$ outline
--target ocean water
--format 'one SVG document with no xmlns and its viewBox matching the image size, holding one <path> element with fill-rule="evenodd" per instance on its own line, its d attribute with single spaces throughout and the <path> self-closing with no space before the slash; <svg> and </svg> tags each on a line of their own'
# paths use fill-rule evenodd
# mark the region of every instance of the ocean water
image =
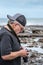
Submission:
<svg viewBox="0 0 43 65">
<path fill-rule="evenodd" d="M 43 25 L 43 18 L 30 18 L 32 19 L 27 19 L 27 25 Z"/>
<path fill-rule="evenodd" d="M 28 17 L 27 22 L 26 26 L 27 25 L 43 25 L 43 18 L 31 18 L 29 19 Z M 0 18 L 0 25 L 6 25 L 8 23 L 8 19 L 6 18 Z"/>
<path fill-rule="evenodd" d="M 6 25 L 8 23 L 8 19 L 6 18 L 0 18 L 0 26 Z"/>
</svg>

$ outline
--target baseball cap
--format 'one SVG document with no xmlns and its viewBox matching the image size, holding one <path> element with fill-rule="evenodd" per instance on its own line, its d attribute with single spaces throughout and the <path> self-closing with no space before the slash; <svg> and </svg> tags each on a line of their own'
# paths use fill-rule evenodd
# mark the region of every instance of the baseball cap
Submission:
<svg viewBox="0 0 43 65">
<path fill-rule="evenodd" d="M 13 16 L 7 15 L 7 18 L 12 21 L 14 22 L 15 20 L 19 22 L 22 26 L 25 26 L 26 24 L 26 19 L 24 15 L 18 13 Z"/>
</svg>

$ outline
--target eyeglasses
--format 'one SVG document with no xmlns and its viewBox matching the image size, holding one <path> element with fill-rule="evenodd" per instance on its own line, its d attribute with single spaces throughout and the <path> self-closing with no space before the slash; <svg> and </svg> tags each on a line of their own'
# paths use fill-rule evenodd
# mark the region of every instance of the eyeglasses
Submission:
<svg viewBox="0 0 43 65">
<path fill-rule="evenodd" d="M 20 28 L 20 32 L 23 32 L 24 30 L 24 26 L 20 25 L 22 24 L 17 23 L 16 26 L 17 24 Z"/>
</svg>

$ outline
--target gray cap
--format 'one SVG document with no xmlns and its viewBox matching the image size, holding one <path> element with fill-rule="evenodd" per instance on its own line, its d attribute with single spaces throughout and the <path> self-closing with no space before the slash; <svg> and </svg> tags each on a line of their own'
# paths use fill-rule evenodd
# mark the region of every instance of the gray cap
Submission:
<svg viewBox="0 0 43 65">
<path fill-rule="evenodd" d="M 16 19 L 21 25 L 25 26 L 26 24 L 26 19 L 24 15 L 18 13 L 13 16 L 7 15 L 8 19 L 14 22 Z"/>
</svg>

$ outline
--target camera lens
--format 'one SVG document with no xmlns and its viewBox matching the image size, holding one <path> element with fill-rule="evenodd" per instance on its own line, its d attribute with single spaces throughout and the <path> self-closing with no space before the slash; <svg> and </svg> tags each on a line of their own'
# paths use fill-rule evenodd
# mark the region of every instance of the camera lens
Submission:
<svg viewBox="0 0 43 65">
<path fill-rule="evenodd" d="M 24 62 L 28 62 L 28 57 L 23 57 Z"/>
</svg>

